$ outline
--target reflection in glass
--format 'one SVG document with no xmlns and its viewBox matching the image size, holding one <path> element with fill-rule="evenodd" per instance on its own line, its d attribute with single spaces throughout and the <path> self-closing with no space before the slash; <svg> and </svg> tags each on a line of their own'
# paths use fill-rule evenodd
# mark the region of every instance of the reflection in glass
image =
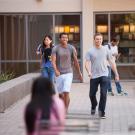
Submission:
<svg viewBox="0 0 135 135">
<path fill-rule="evenodd" d="M 51 31 L 53 27 L 53 20 L 52 15 L 29 15 L 28 19 L 29 35 L 29 49 L 28 47 L 29 55 L 29 59 L 36 60 L 37 58 L 35 54 L 36 48 L 39 44 L 42 44 L 44 36 L 47 34 L 51 36 L 53 35 L 52 31 Z"/>
<path fill-rule="evenodd" d="M 40 70 L 40 62 L 29 62 L 29 72 L 38 72 L 39 74 Z"/>
<path fill-rule="evenodd" d="M 1 60 L 22 60 L 26 59 L 26 52 L 25 41 L 24 34 L 25 30 L 24 23 L 24 16 L 20 15 L 0 15 L 0 36 L 1 42 L 0 40 L 1 48 Z"/>
<path fill-rule="evenodd" d="M 95 24 L 96 22 L 95 27 L 95 33 L 101 33 L 103 36 L 103 43 L 104 45 L 107 41 L 108 43 L 108 15 L 106 14 L 96 14 L 95 19 Z"/>
<path fill-rule="evenodd" d="M 80 15 L 56 15 L 55 20 L 55 44 L 59 44 L 59 34 L 62 32 L 64 32 L 68 34 L 69 42 L 71 44 L 75 47 L 77 51 L 79 61 L 81 59 L 80 44 Z M 74 71 L 74 80 L 78 80 L 78 74 L 79 73 L 75 72 L 75 68 Z"/>
<path fill-rule="evenodd" d="M 121 63 L 134 63 L 135 61 L 135 13 L 130 13 L 128 14 L 111 14 L 110 19 L 111 17 L 111 37 L 116 36 L 116 35 L 119 36 L 120 40 L 119 46 L 119 50 L 120 56 L 118 62 Z"/>
<path fill-rule="evenodd" d="M 40 56 L 36 56 L 36 49 L 39 44 L 42 44 L 45 34 L 47 34 L 51 35 L 54 39 L 53 35 L 56 34 L 56 41 L 53 42 L 59 43 L 58 42 L 58 36 L 60 32 L 65 32 L 69 33 L 69 43 L 73 44 L 77 50 L 78 54 L 78 58 L 80 59 L 80 15 L 55 15 L 56 17 L 56 23 L 54 18 L 53 20 L 53 15 L 20 15 L 10 14 L 8 15 L 0 15 L 0 67 L 0 72 L 11 71 L 15 72 L 16 77 L 17 76 L 22 75 L 29 72 L 40 72 Z"/>
<path fill-rule="evenodd" d="M 135 79 L 135 66 L 118 66 L 117 69 L 118 67 L 119 74 L 121 79 Z"/>
</svg>

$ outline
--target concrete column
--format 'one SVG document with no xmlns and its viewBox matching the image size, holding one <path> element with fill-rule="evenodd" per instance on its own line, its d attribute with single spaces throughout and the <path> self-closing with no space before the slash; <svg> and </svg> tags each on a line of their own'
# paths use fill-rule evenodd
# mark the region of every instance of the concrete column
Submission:
<svg viewBox="0 0 135 135">
<path fill-rule="evenodd" d="M 85 57 L 86 53 L 93 44 L 93 27 L 94 29 L 93 21 L 94 23 L 93 16 L 93 0 L 82 0 L 82 42 L 83 48 L 82 46 L 83 50 L 82 49 L 83 55 L 82 57 L 83 61 L 83 76 L 84 82 L 88 82 L 89 80 L 88 75 L 85 69 Z"/>
</svg>

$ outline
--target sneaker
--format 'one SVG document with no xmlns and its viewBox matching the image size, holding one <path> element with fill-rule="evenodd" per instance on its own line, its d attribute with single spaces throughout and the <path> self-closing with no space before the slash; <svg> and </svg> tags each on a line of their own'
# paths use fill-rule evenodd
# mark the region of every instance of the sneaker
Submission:
<svg viewBox="0 0 135 135">
<path fill-rule="evenodd" d="M 114 96 L 114 93 L 112 92 L 108 92 L 108 95 L 113 96 Z"/>
<path fill-rule="evenodd" d="M 124 92 L 124 95 L 127 96 L 128 96 L 128 93 Z"/>
<path fill-rule="evenodd" d="M 120 96 L 127 96 L 128 94 L 128 93 L 122 91 L 116 95 Z"/>
<path fill-rule="evenodd" d="M 99 114 L 99 118 L 104 119 L 106 119 L 105 113 L 104 113 L 100 111 L 98 112 Z"/>
<path fill-rule="evenodd" d="M 95 115 L 96 110 L 95 109 L 91 109 L 91 115 Z"/>
<path fill-rule="evenodd" d="M 105 115 L 101 115 L 100 118 L 102 119 L 106 119 L 106 116 Z"/>
</svg>

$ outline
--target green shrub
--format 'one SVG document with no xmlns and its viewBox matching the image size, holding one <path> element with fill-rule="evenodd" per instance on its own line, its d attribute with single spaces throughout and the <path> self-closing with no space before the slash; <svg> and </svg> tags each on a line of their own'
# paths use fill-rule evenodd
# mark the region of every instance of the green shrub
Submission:
<svg viewBox="0 0 135 135">
<path fill-rule="evenodd" d="M 1 73 L 0 76 L 0 83 L 13 79 L 15 76 L 14 72 L 3 72 L 5 73 Z"/>
</svg>

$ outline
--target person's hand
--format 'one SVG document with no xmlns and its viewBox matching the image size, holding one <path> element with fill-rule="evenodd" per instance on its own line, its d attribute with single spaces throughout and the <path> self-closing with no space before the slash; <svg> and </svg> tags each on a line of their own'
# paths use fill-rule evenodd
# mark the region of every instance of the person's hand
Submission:
<svg viewBox="0 0 135 135">
<path fill-rule="evenodd" d="M 79 78 L 80 82 L 83 82 L 83 77 L 81 72 L 79 75 Z"/>
<path fill-rule="evenodd" d="M 92 73 L 89 73 L 88 76 L 91 80 L 92 77 Z"/>
<path fill-rule="evenodd" d="M 61 74 L 60 73 L 57 69 L 57 71 L 55 71 L 56 78 L 57 77 Z"/>
<path fill-rule="evenodd" d="M 119 81 L 119 75 L 116 75 L 115 77 L 115 81 Z"/>
</svg>

